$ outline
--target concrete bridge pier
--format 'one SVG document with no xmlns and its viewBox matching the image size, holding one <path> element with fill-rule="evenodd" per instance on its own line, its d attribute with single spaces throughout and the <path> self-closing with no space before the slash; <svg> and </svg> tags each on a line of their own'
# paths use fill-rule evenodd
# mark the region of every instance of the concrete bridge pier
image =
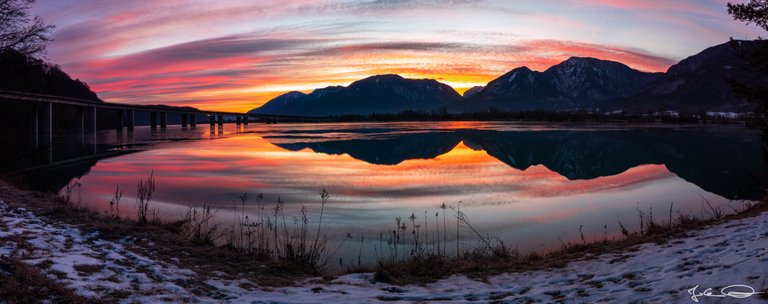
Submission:
<svg viewBox="0 0 768 304">
<path fill-rule="evenodd" d="M 123 129 L 125 125 L 124 116 L 123 110 L 116 110 L 115 117 L 116 124 L 115 128 L 118 132 L 122 132 Z"/>
<path fill-rule="evenodd" d="M 81 143 L 85 143 L 86 133 L 86 109 L 82 107 L 77 107 L 75 115 L 74 124 L 75 134 L 77 138 Z"/>
<path fill-rule="evenodd" d="M 182 113 L 181 116 L 181 126 L 183 127 L 187 127 L 188 125 L 188 114 L 186 113 Z"/>
<path fill-rule="evenodd" d="M 219 126 L 223 126 L 224 122 L 223 115 L 217 115 L 217 122 Z"/>
<path fill-rule="evenodd" d="M 38 130 L 40 134 L 38 146 L 43 149 L 39 150 L 44 153 L 45 160 L 49 163 L 53 163 L 53 103 L 47 102 L 43 102 L 38 109 L 38 116 L 40 127 Z"/>
<path fill-rule="evenodd" d="M 249 122 L 249 118 L 246 114 L 244 117 L 243 115 L 243 124 L 247 126 Z"/>
<path fill-rule="evenodd" d="M 236 116 L 236 125 L 239 126 L 241 125 L 242 121 L 242 120 L 241 116 L 237 115 L 239 116 Z"/>
<path fill-rule="evenodd" d="M 163 128 L 167 128 L 167 112 L 160 112 L 160 127 Z"/>
<path fill-rule="evenodd" d="M 98 128 L 97 123 L 97 107 L 87 107 L 85 110 L 85 126 L 86 132 L 91 138 L 92 143 L 91 148 L 91 153 L 97 153 L 97 132 Z"/>
<path fill-rule="evenodd" d="M 32 110 L 29 114 L 28 119 L 29 138 L 31 138 L 34 145 L 37 150 L 39 147 L 39 118 L 40 104 L 34 104 Z"/>
<path fill-rule="evenodd" d="M 193 114 L 189 114 L 189 118 L 190 126 L 194 128 L 195 126 L 196 128 L 196 118 L 197 114 L 195 113 L 191 113 Z"/>
<path fill-rule="evenodd" d="M 208 115 L 209 119 L 209 122 L 210 126 L 214 126 L 215 124 L 215 120 L 216 116 L 214 114 L 210 114 Z"/>
<path fill-rule="evenodd" d="M 126 126 L 129 131 L 134 129 L 135 127 L 135 110 L 127 110 Z"/>
<path fill-rule="evenodd" d="M 44 102 L 39 109 L 40 129 L 40 134 L 41 146 L 45 147 L 49 147 L 52 145 L 53 129 L 53 113 L 52 108 L 53 104 L 49 102 Z"/>
<path fill-rule="evenodd" d="M 150 115 L 150 125 L 152 129 L 156 129 L 157 127 L 157 112 L 151 112 Z"/>
<path fill-rule="evenodd" d="M 90 133 L 95 137 L 97 129 L 97 108 L 95 107 L 88 107 L 90 108 L 86 108 L 85 119 L 85 124 L 86 130 Z"/>
</svg>

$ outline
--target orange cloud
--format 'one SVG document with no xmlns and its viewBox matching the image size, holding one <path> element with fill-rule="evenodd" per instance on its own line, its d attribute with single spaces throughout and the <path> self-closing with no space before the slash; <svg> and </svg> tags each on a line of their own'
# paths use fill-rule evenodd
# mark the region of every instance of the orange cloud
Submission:
<svg viewBox="0 0 768 304">
<path fill-rule="evenodd" d="M 565 3 L 486 0 L 440 1 L 432 0 L 406 1 L 348 1 L 284 0 L 207 2 L 198 0 L 181 1 L 177 0 L 102 2 L 75 0 L 64 3 L 49 2 L 39 5 L 40 15 L 57 26 L 49 52 L 50 58 L 75 77 L 87 82 L 106 100 L 118 102 L 193 105 L 219 110 L 242 111 L 259 106 L 275 96 L 293 90 L 306 91 L 331 85 L 345 85 L 370 75 L 395 73 L 412 78 L 432 78 L 447 83 L 461 92 L 472 86 L 482 85 L 512 69 L 525 65 L 538 70 L 543 70 L 571 56 L 586 56 L 618 61 L 643 71 L 663 71 L 677 59 L 690 54 L 698 48 L 725 41 L 729 35 L 743 37 L 743 25 L 732 21 L 724 10 L 724 0 L 685 1 L 681 0 L 572 0 Z M 605 31 L 605 27 L 615 27 L 617 31 Z"/>
<path fill-rule="evenodd" d="M 287 91 L 306 91 L 331 85 L 345 85 L 371 75 L 394 73 L 410 78 L 432 78 L 450 85 L 462 92 L 473 86 L 483 85 L 510 70 L 523 65 L 539 70 L 543 70 L 572 56 L 587 56 L 623 62 L 640 70 L 659 71 L 668 68 L 672 60 L 634 49 L 562 40 L 529 40 L 507 45 L 413 42 L 369 43 L 347 43 L 339 46 L 322 39 L 292 38 L 267 38 L 257 35 L 236 35 L 179 44 L 122 56 L 78 62 L 65 67 L 79 78 L 87 80 L 103 99 L 115 102 L 192 106 L 208 110 L 248 111 Z"/>
</svg>

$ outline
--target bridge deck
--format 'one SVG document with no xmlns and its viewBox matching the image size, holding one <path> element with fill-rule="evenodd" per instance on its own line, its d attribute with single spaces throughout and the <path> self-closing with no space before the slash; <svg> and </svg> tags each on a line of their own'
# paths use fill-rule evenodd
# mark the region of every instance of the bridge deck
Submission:
<svg viewBox="0 0 768 304">
<path fill-rule="evenodd" d="M 132 110 L 150 112 L 159 112 L 189 114 L 219 115 L 232 116 L 244 116 L 258 118 L 284 120 L 315 121 L 323 121 L 324 119 L 317 117 L 260 114 L 217 111 L 211 111 L 195 109 L 184 109 L 161 105 L 142 105 L 102 102 L 66 97 L 32 93 L 17 92 L 0 90 L 0 100 L 4 99 L 22 101 L 42 102 L 56 104 L 60 104 L 84 107 L 93 107 L 101 109 L 122 110 Z"/>
</svg>

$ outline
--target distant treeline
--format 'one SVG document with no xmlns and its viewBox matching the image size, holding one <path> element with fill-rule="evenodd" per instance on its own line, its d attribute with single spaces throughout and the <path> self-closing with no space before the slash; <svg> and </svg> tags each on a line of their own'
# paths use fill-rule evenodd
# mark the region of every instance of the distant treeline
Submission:
<svg viewBox="0 0 768 304">
<path fill-rule="evenodd" d="M 368 115 L 346 115 L 329 117 L 330 121 L 347 122 L 353 122 L 374 121 L 379 122 L 402 121 L 531 121 L 554 122 L 618 122 L 679 123 L 691 123 L 710 122 L 714 123 L 749 122 L 755 119 L 751 113 L 735 115 L 723 115 L 715 113 L 701 111 L 697 113 L 683 112 L 663 111 L 644 113 L 635 113 L 619 112 L 607 113 L 584 111 L 547 111 L 539 110 L 535 111 L 509 112 L 491 110 L 482 112 L 464 113 L 449 113 L 445 111 L 430 112 L 406 111 L 396 114 L 383 114 L 375 113 Z"/>
<path fill-rule="evenodd" d="M 62 71 L 58 65 L 52 65 L 41 60 L 30 57 L 13 50 L 0 51 L 0 90 L 26 92 L 60 96 L 89 100 L 101 102 L 97 95 L 90 88 L 86 83 L 76 79 L 72 79 L 69 75 Z"/>
</svg>

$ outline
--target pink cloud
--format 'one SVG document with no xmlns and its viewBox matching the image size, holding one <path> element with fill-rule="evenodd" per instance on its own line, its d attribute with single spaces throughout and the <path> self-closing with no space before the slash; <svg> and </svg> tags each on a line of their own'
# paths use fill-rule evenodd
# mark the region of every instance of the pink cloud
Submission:
<svg viewBox="0 0 768 304">
<path fill-rule="evenodd" d="M 572 56 L 590 57 L 621 62 L 633 68 L 645 71 L 656 72 L 665 71 L 668 67 L 677 62 L 676 60 L 656 55 L 646 51 L 632 48 L 571 41 L 553 40 L 534 40 L 522 44 L 521 46 L 513 47 L 513 50 L 524 52 L 529 57 L 525 58 L 532 63 L 529 67 L 537 69 L 544 69 L 560 62 Z"/>
<path fill-rule="evenodd" d="M 582 5 L 608 7 L 627 10 L 652 10 L 670 12 L 670 11 L 683 12 L 713 16 L 719 16 L 722 12 L 712 9 L 706 5 L 702 5 L 701 1 L 658 0 L 645 0 L 641 1 L 633 0 L 576 0 L 572 2 Z"/>
<path fill-rule="evenodd" d="M 290 38 L 277 39 L 265 38 L 258 35 L 237 35 L 184 43 L 122 56 L 77 62 L 65 65 L 66 70 L 87 82 L 108 101 L 205 106 L 205 109 L 249 110 L 284 92 L 270 88 L 303 86 L 306 90 L 334 84 L 346 85 L 355 80 L 376 74 L 396 73 L 415 78 L 432 78 L 455 84 L 467 83 L 467 87 L 476 84 L 483 84 L 514 68 L 525 65 L 535 69 L 543 70 L 572 56 L 586 56 L 622 62 L 640 70 L 653 71 L 664 71 L 674 61 L 639 49 L 559 40 L 531 40 L 508 46 L 477 44 L 440 43 L 397 41 L 386 43 L 357 43 L 345 40 Z"/>
</svg>

